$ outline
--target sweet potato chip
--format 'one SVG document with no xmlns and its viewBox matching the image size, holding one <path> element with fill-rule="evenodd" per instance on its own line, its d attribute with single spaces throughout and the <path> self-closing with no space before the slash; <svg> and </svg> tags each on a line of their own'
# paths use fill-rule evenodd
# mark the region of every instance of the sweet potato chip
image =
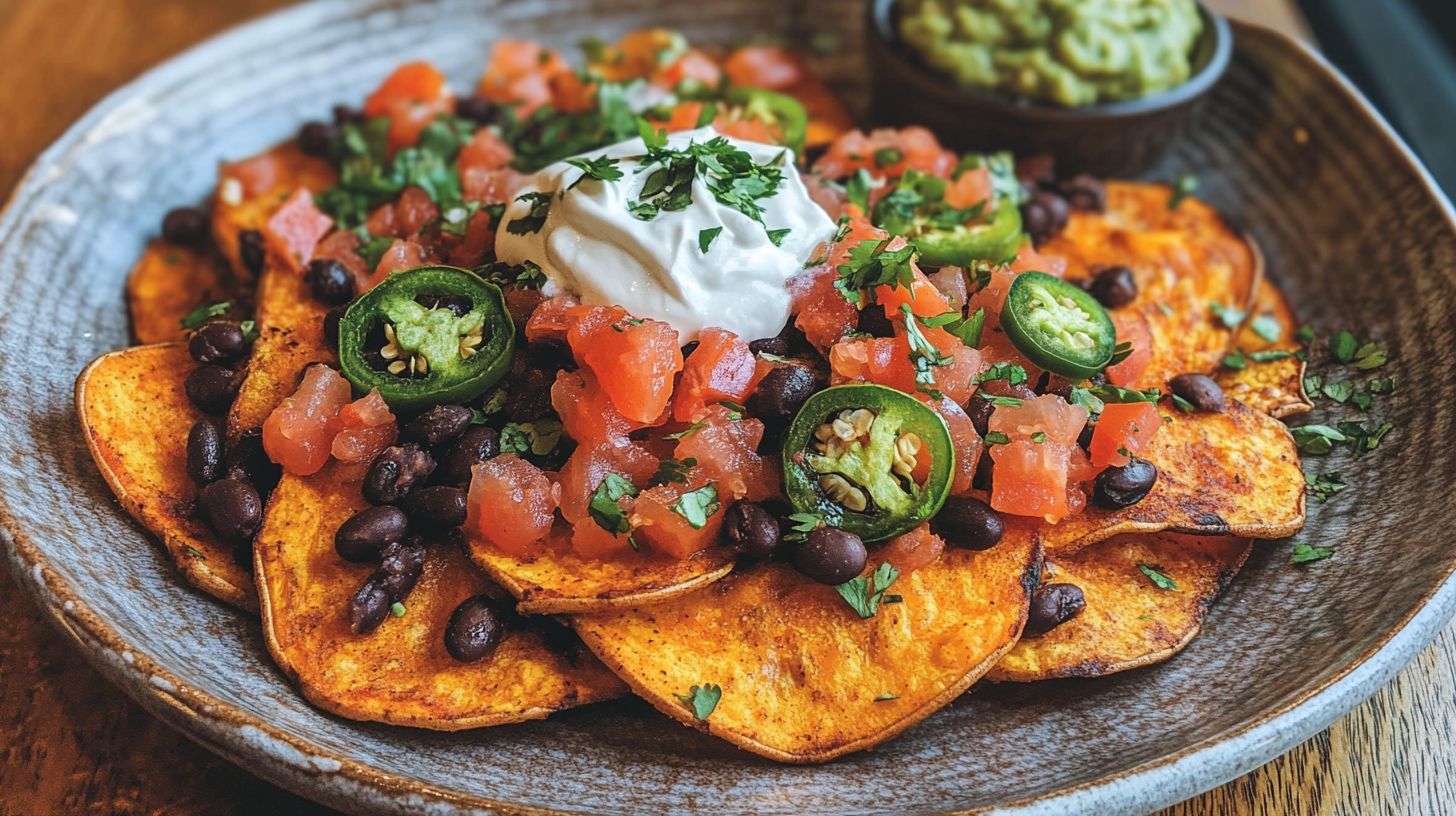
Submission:
<svg viewBox="0 0 1456 816">
<path fill-rule="evenodd" d="M 450 731 L 543 718 L 552 712 L 621 696 L 626 688 L 572 636 L 547 635 L 538 623 L 514 620 L 505 639 L 490 657 L 466 665 L 451 658 L 444 647 L 444 629 L 452 611 L 466 598 L 491 591 L 488 582 L 453 543 L 431 544 L 422 577 L 404 602 L 405 615 L 388 619 L 369 636 L 353 635 L 346 606 L 374 567 L 343 561 L 334 550 L 333 535 L 342 522 L 366 505 L 357 484 L 344 484 L 331 466 L 310 477 L 285 476 L 273 495 L 255 550 L 264 632 L 271 654 L 308 700 L 326 710 L 347 718 Z"/>
<path fill-rule="evenodd" d="M 336 361 L 336 354 L 323 337 L 323 324 L 328 308 L 312 297 L 310 286 L 299 273 L 269 261 L 259 282 L 256 323 L 259 334 L 246 367 L 246 375 L 229 414 L 228 427 L 230 439 L 235 439 L 246 430 L 260 427 L 281 401 L 297 389 L 303 371 L 311 363 Z"/>
<path fill-rule="evenodd" d="M 1013 523 L 998 546 L 982 553 L 949 548 L 936 562 L 890 584 L 873 617 L 864 620 L 834 588 L 812 582 L 784 563 L 762 563 L 746 568 L 698 592 L 660 604 L 573 619 L 573 625 L 590 647 L 638 693 L 667 715 L 748 750 L 783 762 L 814 763 L 871 747 L 897 735 L 958 696 L 995 663 L 1019 635 L 1041 562 L 1037 525 Z M 722 695 L 709 707 L 715 689 Z"/>
<path fill-rule="evenodd" d="M 126 287 L 134 334 L 139 344 L 147 345 L 185 340 L 188 333 L 179 325 L 182 319 L 201 306 L 226 301 L 234 304 L 229 317 L 244 319 L 251 313 L 252 291 L 213 249 L 196 250 L 156 240 L 149 245 L 129 276 Z"/>
<path fill-rule="evenodd" d="M 1313 407 L 1302 385 L 1307 363 L 1292 355 L 1303 347 L 1295 337 L 1301 325 L 1286 298 L 1274 284 L 1266 280 L 1261 282 L 1255 302 L 1235 341 L 1235 362 L 1244 368 L 1225 366 L 1215 378 L 1227 396 L 1237 399 L 1276 418 L 1282 418 L 1310 411 Z M 1278 358 L 1260 360 L 1260 355 Z"/>
<path fill-rule="evenodd" d="M 1103 268 L 1124 265 L 1132 269 L 1139 293 L 1134 303 L 1112 311 L 1115 316 L 1142 320 L 1151 332 L 1154 357 L 1138 385 L 1157 388 L 1178 373 L 1216 371 L 1235 334 L 1209 304 L 1242 311 L 1251 303 L 1261 274 L 1255 249 L 1225 222 L 1216 210 L 1193 198 L 1185 199 L 1175 211 L 1167 208 L 1173 190 L 1165 185 L 1109 181 L 1107 210 L 1103 213 L 1074 212 L 1064 233 L 1041 246 L 1040 251 L 1068 258 L 1068 278 L 1092 278 Z"/>
<path fill-rule="evenodd" d="M 637 606 L 668 599 L 703 587 L 726 576 L 733 568 L 735 553 L 725 546 L 714 546 L 685 560 L 645 554 L 607 560 L 585 559 L 577 555 L 566 542 L 551 542 L 535 555 L 516 557 L 503 554 L 478 540 L 470 544 L 471 558 L 494 579 L 519 599 L 517 610 L 527 614 L 573 614 L 601 612 L 616 608 Z"/>
<path fill-rule="evenodd" d="M 241 261 L 239 235 L 246 230 L 262 230 L 270 217 L 297 188 L 305 188 L 316 195 L 337 182 L 337 172 L 329 160 L 305 155 L 293 140 L 279 145 L 259 155 L 222 168 L 219 187 L 212 201 L 212 233 L 217 247 L 241 279 L 252 280 L 254 276 Z M 243 179 L 256 188 L 249 190 Z"/>
<path fill-rule="evenodd" d="M 1045 551 L 1054 557 L 1065 557 L 1119 533 L 1171 531 L 1196 534 L 1277 538 L 1292 534 L 1303 526 L 1305 518 L 1305 482 L 1293 437 L 1281 422 L 1236 401 L 1229 401 L 1226 414 L 1181 413 L 1165 400 L 1159 407 L 1172 421 L 1161 427 L 1145 457 L 1160 471 L 1154 489 L 1141 502 L 1114 512 L 1092 507 L 1047 529 Z"/>
<path fill-rule="evenodd" d="M 988 674 L 988 680 L 1023 682 L 1057 678 L 1102 676 L 1166 660 L 1192 642 L 1218 595 L 1234 577 L 1253 547 L 1247 538 L 1189 536 L 1161 533 L 1152 535 L 1121 535 L 1095 545 L 1070 558 L 1047 558 L 1042 577 L 1044 583 L 1072 583 L 1083 590 L 1086 606 L 1077 616 L 1040 636 L 1024 636 Z M 1143 565 L 1172 582 L 1174 589 L 1162 589 L 1141 569 Z"/>
<path fill-rule="evenodd" d="M 198 489 L 186 472 L 186 442 L 192 425 L 205 417 L 189 403 L 182 384 L 195 366 L 183 342 L 132 348 L 103 355 L 85 369 L 77 380 L 76 404 L 84 435 L 101 473 L 125 509 L 145 528 L 159 538 L 188 581 L 198 588 L 226 602 L 256 612 L 257 601 L 252 578 L 234 559 L 234 548 L 219 541 L 192 512 Z"/>
</svg>

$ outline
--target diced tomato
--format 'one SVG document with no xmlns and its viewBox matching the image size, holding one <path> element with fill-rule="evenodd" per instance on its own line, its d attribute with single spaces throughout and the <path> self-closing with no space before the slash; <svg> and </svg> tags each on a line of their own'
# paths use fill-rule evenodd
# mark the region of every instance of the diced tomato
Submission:
<svg viewBox="0 0 1456 816">
<path fill-rule="evenodd" d="M 517 105 L 517 116 L 525 118 L 542 106 L 553 102 L 553 95 L 550 80 L 555 74 L 571 70 L 556 52 L 529 41 L 504 39 L 496 41 L 488 67 L 477 88 L 478 93 L 488 99 L 501 103 Z"/>
<path fill-rule="evenodd" d="M 578 307 L 568 316 L 575 321 L 567 333 L 567 339 L 577 360 L 592 370 L 616 408 L 628 419 L 643 425 L 654 425 L 663 415 L 671 396 L 674 377 L 684 367 L 677 331 L 668 324 L 653 320 L 634 320 L 625 311 L 615 307 Z"/>
<path fill-rule="evenodd" d="M 477 201 L 487 203 L 505 203 L 511 199 L 521 183 L 522 176 L 508 166 L 514 155 L 512 149 L 490 128 L 479 128 L 471 141 L 463 146 L 457 160 L 463 196 L 468 201 Z"/>
<path fill-rule="evenodd" d="M 974 476 L 984 448 L 983 440 L 965 410 L 956 402 L 947 397 L 937 401 L 921 394 L 921 399 L 944 418 L 947 424 L 955 452 L 956 466 L 952 476 L 951 495 L 966 495 L 972 491 Z"/>
<path fill-rule="evenodd" d="M 1065 257 L 1058 255 L 1039 253 L 1030 242 L 1026 240 L 1018 252 L 1017 256 L 1010 265 L 1012 270 L 1017 273 L 1028 271 L 1040 271 L 1058 278 L 1066 277 L 1067 261 Z"/>
<path fill-rule="evenodd" d="M 473 467 L 469 495 L 466 529 L 477 534 L 485 541 L 507 555 L 520 556 L 531 552 L 551 530 L 560 491 L 538 467 L 512 454 L 504 454 Z"/>
<path fill-rule="evenodd" d="M 428 63 L 415 61 L 397 68 L 366 101 L 363 112 L 367 118 L 389 117 L 391 121 L 387 144 L 389 153 L 416 143 L 421 132 L 436 118 L 453 110 L 454 99 L 450 92 L 444 75 Z"/>
<path fill-rule="evenodd" d="M 919 268 L 912 263 L 913 282 L 908 289 L 900 285 L 883 285 L 875 288 L 875 300 L 882 305 L 887 318 L 894 319 L 900 317 L 900 307 L 908 302 L 913 313 L 922 317 L 932 317 L 951 311 L 943 294 L 930 282 Z M 888 252 L 894 252 L 906 246 L 907 242 L 903 236 L 896 236 L 884 249 Z"/>
<path fill-rule="evenodd" d="M 1116 365 L 1108 367 L 1105 373 L 1109 382 L 1120 387 L 1135 388 L 1143 386 L 1142 380 L 1153 362 L 1152 335 L 1145 318 L 1138 313 L 1118 313 L 1112 315 L 1117 331 L 1117 343 L 1131 342 L 1132 350 L 1128 357 Z M 1157 386 L 1162 384 L 1153 382 L 1152 386 Z"/>
<path fill-rule="evenodd" d="M 850 131 L 833 143 L 825 154 L 814 163 L 813 169 L 829 179 L 841 179 L 865 167 L 876 178 L 894 178 L 903 175 L 907 169 L 913 168 L 929 175 L 944 178 L 948 177 L 959 161 L 955 153 L 944 149 L 930 131 L 922 127 L 912 126 L 900 130 L 888 129 L 875 129 L 868 136 L 859 130 Z M 898 157 L 898 161 L 886 161 L 887 157 Z"/>
<path fill-rule="evenodd" d="M 1129 454 L 1134 456 L 1144 453 L 1163 424 L 1163 419 L 1156 405 L 1147 401 L 1127 404 L 1107 404 L 1097 422 L 1089 449 L 1092 465 L 1099 469 L 1110 466 L 1121 467 L 1129 463 Z"/>
<path fill-rule="evenodd" d="M 794 54 L 782 47 L 773 45 L 756 45 L 736 49 L 726 60 L 723 67 L 728 76 L 731 85 L 757 87 L 773 90 L 784 90 L 801 82 L 807 76 L 807 70 Z"/>
<path fill-rule="evenodd" d="M 440 210 L 428 193 L 419 187 L 409 186 L 403 192 L 395 203 L 396 217 L 399 223 L 400 233 L 403 237 L 415 237 L 426 225 L 440 218 Z"/>
<path fill-rule="evenodd" d="M 684 493 L 703 486 L 702 478 L 692 478 L 688 484 L 670 484 L 645 490 L 636 498 L 630 517 L 634 538 L 642 545 L 678 559 L 686 559 L 716 543 L 719 539 L 726 508 L 729 503 L 720 499 L 720 507 L 708 517 L 702 529 L 694 529 L 686 517 L 671 508 L 681 499 Z"/>
<path fill-rule="evenodd" d="M 985 310 L 988 322 L 995 318 L 999 324 L 999 315 L 1010 287 L 1016 276 L 1015 272 L 998 267 L 992 269 L 990 281 L 987 285 L 970 295 L 968 309 L 973 312 L 980 308 Z"/>
<path fill-rule="evenodd" d="M 365 228 L 372 235 L 378 237 L 403 237 L 403 232 L 398 222 L 396 210 L 392 202 L 377 207 L 371 212 L 365 222 Z"/>
<path fill-rule="evenodd" d="M 747 397 L 755 374 L 756 360 L 748 344 L 731 332 L 716 328 L 709 328 L 701 333 L 698 347 L 685 362 L 682 376 L 674 393 L 674 419 L 690 423 L 696 421 L 706 405 L 724 400 L 740 403 Z"/>
<path fill-rule="evenodd" d="M 374 272 L 367 282 L 366 289 L 372 288 L 380 283 L 396 270 L 410 269 L 424 265 L 429 261 L 427 250 L 419 244 L 412 241 L 396 240 L 384 253 Z"/>
<path fill-rule="evenodd" d="M 314 205 L 312 196 L 308 190 L 300 188 L 294 192 L 268 220 L 264 229 L 266 241 L 269 249 L 275 258 L 299 270 L 311 260 L 318 244 L 333 226 L 333 220 Z"/>
<path fill-rule="evenodd" d="M 371 462 L 397 439 L 398 429 L 396 419 L 376 387 L 360 399 L 342 407 L 338 416 L 342 428 L 333 439 L 331 450 L 335 458 L 350 464 L 362 464 Z"/>
<path fill-rule="evenodd" d="M 451 265 L 469 269 L 481 265 L 494 251 L 496 231 L 491 225 L 492 219 L 489 213 L 479 210 L 471 219 L 467 226 L 465 234 L 461 242 L 451 249 L 448 258 Z M 532 314 L 528 312 L 520 316 L 519 325 L 523 324 Z"/>
<path fill-rule="evenodd" d="M 729 409 L 710 404 L 700 416 L 696 430 L 690 430 L 677 443 L 675 458 L 681 461 L 696 459 L 698 469 L 705 478 L 714 482 L 724 500 L 742 499 L 759 501 L 778 495 L 780 480 L 779 469 L 756 452 L 764 432 L 763 422 L 752 418 L 731 419 Z"/>
<path fill-rule="evenodd" d="M 554 109 L 560 112 L 570 114 L 578 114 L 594 110 L 597 106 L 597 84 L 585 81 L 574 71 L 561 71 L 551 75 L 548 80 Z"/>
<path fill-rule="evenodd" d="M 597 445 L 580 444 L 560 471 L 558 482 L 561 486 L 560 509 L 564 518 L 574 524 L 589 517 L 588 509 L 592 496 L 610 472 L 625 478 L 638 486 L 645 486 L 655 473 L 660 461 L 641 445 L 624 441 L 619 443 L 605 443 Z"/>
<path fill-rule="evenodd" d="M 839 184 L 816 173 L 803 174 L 803 180 L 810 198 L 818 204 L 832 219 L 837 220 L 845 213 L 848 201 L 843 185 Z"/>
<path fill-rule="evenodd" d="M 653 123 L 669 133 L 679 132 L 697 128 L 706 106 L 703 102 L 685 101 L 679 103 L 671 108 L 669 118 L 665 121 L 658 119 L 652 119 Z"/>
<path fill-rule="evenodd" d="M 585 559 L 594 560 L 605 560 L 634 553 L 628 534 L 615 534 L 601 527 L 594 519 L 587 517 L 573 524 L 571 536 L 571 545 L 578 555 Z M 631 504 L 631 499 L 623 499 L 619 504 Z"/>
<path fill-rule="evenodd" d="M 561 418 L 566 435 L 583 447 L 592 447 L 603 444 L 623 444 L 634 425 L 616 409 L 590 369 L 582 368 L 575 372 L 559 371 L 551 390 L 552 405 Z"/>
<path fill-rule="evenodd" d="M 251 198 L 259 196 L 273 189 L 283 172 L 280 166 L 280 158 L 272 150 L 234 163 L 222 163 L 219 174 L 221 179 L 234 179 L 241 185 L 243 198 Z"/>
<path fill-rule="evenodd" d="M 676 89 L 684 80 L 693 80 L 715 90 L 720 84 L 723 72 L 716 62 L 701 50 L 690 48 L 677 59 L 657 72 L 652 79 L 652 84 L 668 90 Z"/>
<path fill-rule="evenodd" d="M 1068 515 L 1068 462 L 1071 446 L 1049 439 L 1040 443 L 1024 439 L 1015 439 L 1009 443 L 991 446 L 990 454 L 995 464 L 991 501 L 992 508 L 1013 515 L 1040 517 L 1053 523 Z"/>
<path fill-rule="evenodd" d="M 370 271 L 357 251 L 360 241 L 359 237 L 351 230 L 337 230 L 321 241 L 314 251 L 315 258 L 329 258 L 337 261 L 345 267 L 354 278 L 357 288 L 362 290 L 370 275 Z"/>
<path fill-rule="evenodd" d="M 266 420 L 263 427 L 263 444 L 269 458 L 291 474 L 305 476 L 318 472 L 328 462 L 333 441 L 341 426 L 338 416 L 342 408 L 349 403 L 352 395 L 349 383 L 333 369 L 321 364 L 308 367 L 301 384 L 292 396 L 285 398 Z"/>
<path fill-rule="evenodd" d="M 612 81 L 649 78 L 660 69 L 666 58 L 685 49 L 686 43 L 681 34 L 666 28 L 650 28 L 633 31 L 621 38 L 616 45 L 602 49 L 600 57 L 591 63 L 591 73 Z"/>
<path fill-rule="evenodd" d="M 542 340 L 567 341 L 567 334 L 574 322 L 571 316 L 573 312 L 580 304 L 574 296 L 566 294 L 551 297 L 542 302 L 532 314 L 525 327 L 525 333 L 529 342 L 537 342 Z"/>
<path fill-rule="evenodd" d="M 780 140 L 775 131 L 765 122 L 756 118 L 719 116 L 714 122 L 715 129 L 724 135 L 745 141 L 763 144 L 777 144 Z"/>
<path fill-rule="evenodd" d="M 1001 432 L 1013 439 L 1031 439 L 1036 433 L 1045 433 L 1050 441 L 1071 444 L 1075 444 L 1086 424 L 1089 415 L 1086 407 L 1069 404 L 1060 397 L 1052 394 L 1023 400 L 1016 406 L 1007 405 L 997 407 L 989 420 L 988 429 L 995 432 Z"/>
<path fill-rule="evenodd" d="M 823 266 L 806 272 L 790 280 L 787 285 L 793 301 L 793 310 L 797 315 L 795 325 L 821 353 L 827 353 L 830 347 L 858 326 L 858 311 L 833 284 L 840 277 L 833 267 Z"/>
<path fill-rule="evenodd" d="M 934 273 L 927 275 L 927 278 L 946 300 L 951 311 L 960 311 L 967 302 L 969 296 L 966 271 L 959 267 L 947 266 Z"/>
<path fill-rule="evenodd" d="M 884 560 L 900 571 L 902 578 L 935 562 L 944 550 L 945 544 L 943 540 L 931 533 L 928 523 L 923 523 L 913 529 L 891 540 L 884 551 Z"/>
<path fill-rule="evenodd" d="M 990 205 L 994 192 L 989 166 L 962 172 L 959 178 L 951 180 L 945 190 L 944 201 L 948 206 L 959 209 L 970 208 L 982 202 L 988 202 L 986 213 L 990 213 Z"/>
</svg>

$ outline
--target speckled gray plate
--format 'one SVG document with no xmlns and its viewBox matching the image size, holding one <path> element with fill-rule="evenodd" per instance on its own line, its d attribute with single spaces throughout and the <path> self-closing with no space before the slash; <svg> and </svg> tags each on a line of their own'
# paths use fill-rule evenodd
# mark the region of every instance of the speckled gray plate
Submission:
<svg viewBox="0 0 1456 816">
<path fill-rule="evenodd" d="M 77 431 L 71 384 L 87 360 L 128 342 L 122 287 L 126 271 L 168 207 L 205 197 L 219 159 L 245 156 L 284 137 L 337 101 L 357 101 L 401 60 L 432 59 L 465 86 L 477 75 L 493 37 L 524 34 L 567 49 L 584 33 L 610 38 L 648 23 L 678 27 L 695 39 L 737 40 L 751 34 L 837 31 L 846 49 L 823 67 L 851 99 L 859 99 L 859 3 L 769 0 L 727 3 L 578 0 L 395 2 L 328 0 L 287 11 L 219 38 L 164 65 L 102 103 L 43 155 L 0 221 L 0 498 L 6 551 L 27 592 L 100 669 L 152 712 L 250 770 L 309 797 L 355 812 L 829 813 L 928 812 L 990 809 L 1008 813 L 1136 813 L 1182 799 L 1250 770 L 1318 731 L 1388 681 L 1452 616 L 1456 549 L 1449 545 L 1450 486 L 1455 480 L 1456 231 L 1450 206 L 1404 147 L 1353 90 L 1316 57 L 1272 33 L 1239 27 L 1236 63 L 1197 127 L 1158 175 L 1197 172 L 1206 195 L 1258 238 L 1304 319 L 1322 328 L 1349 328 L 1390 348 L 1401 391 L 1377 403 L 1377 416 L 1398 424 L 1384 449 L 1354 465 L 1337 456 L 1311 465 L 1344 469 L 1352 488 L 1327 505 L 1314 507 L 1303 540 L 1338 546 L 1335 558 L 1306 568 L 1290 566 L 1288 542 L 1262 543 L 1193 646 L 1168 664 L 1104 679 L 976 690 L 881 749 L 813 768 L 776 765 L 684 728 L 634 701 L 576 710 L 543 722 L 452 736 L 353 723 L 322 714 L 293 693 L 266 656 L 257 621 L 191 591 L 112 500 Z"/>
</svg>

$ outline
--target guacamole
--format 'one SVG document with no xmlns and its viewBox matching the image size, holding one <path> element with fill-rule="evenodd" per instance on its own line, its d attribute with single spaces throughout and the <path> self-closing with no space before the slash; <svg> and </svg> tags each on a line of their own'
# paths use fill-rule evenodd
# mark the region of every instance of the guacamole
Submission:
<svg viewBox="0 0 1456 816">
<path fill-rule="evenodd" d="M 1136 99 L 1175 87 L 1191 78 L 1190 54 L 1204 27 L 1194 0 L 901 0 L 899 34 L 931 66 L 966 86 L 992 89 L 1035 100 L 1069 106 Z"/>
</svg>

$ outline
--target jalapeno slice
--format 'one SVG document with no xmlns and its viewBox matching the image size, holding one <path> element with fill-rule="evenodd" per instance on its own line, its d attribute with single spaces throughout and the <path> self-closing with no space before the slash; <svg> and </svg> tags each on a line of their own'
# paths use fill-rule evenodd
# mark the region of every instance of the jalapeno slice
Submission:
<svg viewBox="0 0 1456 816">
<path fill-rule="evenodd" d="M 980 221 L 984 205 L 960 210 L 949 207 L 943 202 L 947 180 L 926 175 L 911 169 L 898 181 L 896 188 L 878 201 L 872 212 L 873 224 L 895 235 L 903 235 L 916 245 L 921 262 L 928 266 L 971 266 L 978 261 L 1003 262 L 1013 259 L 1021 245 L 1023 226 L 1019 208 L 1010 199 L 998 198 L 996 207 L 985 220 Z"/>
<path fill-rule="evenodd" d="M 510 368 L 514 350 L 514 326 L 499 287 L 466 270 L 445 266 L 429 266 L 395 272 L 352 304 L 339 323 L 339 355 L 343 375 L 361 392 L 376 388 L 393 410 L 409 413 L 444 404 L 460 404 L 478 395 L 499 381 Z"/>
<path fill-rule="evenodd" d="M 884 386 L 855 384 L 829 388 L 810 397 L 789 427 L 784 448 L 785 489 L 796 511 L 822 515 L 827 524 L 851 532 L 867 542 L 887 539 L 908 531 L 935 515 L 946 500 L 955 466 L 955 452 L 946 423 L 941 416 L 908 394 Z M 926 456 L 930 457 L 929 472 L 917 481 L 915 474 Z"/>
<path fill-rule="evenodd" d="M 730 104 L 742 107 L 747 115 L 775 125 L 779 128 L 782 145 L 793 150 L 796 156 L 802 157 L 807 136 L 808 114 L 802 103 L 790 96 L 756 87 L 736 87 L 726 90 L 724 100 Z"/>
<path fill-rule="evenodd" d="M 1115 325 L 1106 311 L 1091 295 L 1073 284 L 1041 272 L 1029 271 L 1017 275 L 1010 286 L 1001 313 L 1001 324 L 1007 336 L 1021 353 L 1036 366 L 1074 381 L 1085 380 L 1105 369 L 1114 355 L 1117 342 Z"/>
</svg>

